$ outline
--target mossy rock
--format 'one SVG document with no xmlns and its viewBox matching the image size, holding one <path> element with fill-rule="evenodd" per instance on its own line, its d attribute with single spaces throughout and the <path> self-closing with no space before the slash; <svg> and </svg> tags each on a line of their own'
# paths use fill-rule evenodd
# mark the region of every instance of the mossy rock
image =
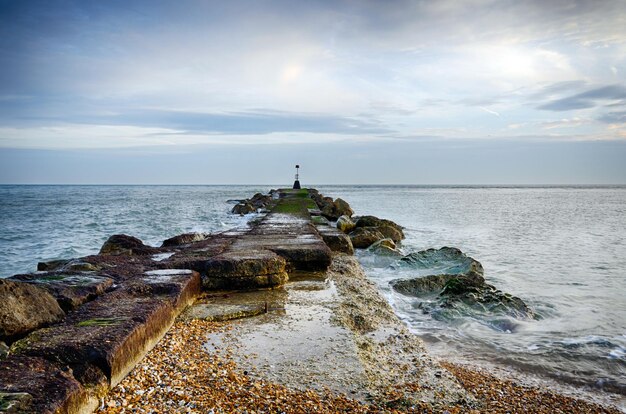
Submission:
<svg viewBox="0 0 626 414">
<path fill-rule="evenodd" d="M 126 318 L 94 318 L 78 322 L 76 325 L 81 327 L 100 326 L 112 326 L 117 325 L 127 320 Z"/>
</svg>

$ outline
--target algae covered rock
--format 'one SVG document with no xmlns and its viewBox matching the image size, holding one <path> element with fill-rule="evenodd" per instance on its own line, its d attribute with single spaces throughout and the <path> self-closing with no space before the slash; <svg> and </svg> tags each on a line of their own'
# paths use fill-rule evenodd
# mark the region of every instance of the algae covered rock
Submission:
<svg viewBox="0 0 626 414">
<path fill-rule="evenodd" d="M 287 282 L 288 276 L 286 269 L 287 261 L 277 254 L 266 250 L 250 250 L 224 253 L 209 259 L 206 263 L 202 278 L 203 286 L 207 289 L 252 289 L 262 287 L 272 287 L 281 285 Z"/>
<path fill-rule="evenodd" d="M 274 195 L 276 192 L 276 190 L 271 190 L 269 195 L 265 195 L 261 193 L 256 193 L 252 198 L 243 200 L 239 200 L 237 204 L 232 208 L 231 213 L 236 214 L 243 215 L 255 212 L 267 208 L 274 199 Z"/>
<path fill-rule="evenodd" d="M 519 318 L 532 318 L 535 316 L 533 311 L 527 305 L 524 301 L 519 298 L 503 292 L 497 289 L 492 285 L 486 283 L 482 277 L 475 277 L 476 272 L 471 272 L 467 275 L 460 275 L 449 280 L 444 287 L 440 294 L 441 301 L 440 306 L 444 308 L 451 308 L 468 307 L 479 312 L 483 312 L 490 315 L 504 315 Z"/>
<path fill-rule="evenodd" d="M 385 219 L 381 219 L 377 217 L 369 215 L 370 216 L 365 216 L 359 217 L 355 223 L 357 228 L 374 228 L 383 234 L 387 238 L 391 238 L 394 242 L 398 242 L 404 239 L 405 237 L 402 226 L 401 226 L 390 220 Z"/>
<path fill-rule="evenodd" d="M 389 225 L 382 225 L 375 228 L 387 238 L 392 240 L 395 242 L 400 242 L 405 237 L 401 229 L 400 231 L 397 227 Z"/>
<path fill-rule="evenodd" d="M 402 256 L 402 253 L 396 249 L 396 244 L 392 239 L 386 238 L 376 242 L 369 247 L 368 250 L 370 252 L 378 255 L 394 257 L 398 257 Z"/>
<path fill-rule="evenodd" d="M 332 227 L 328 226 L 318 226 L 317 229 L 323 240 L 326 245 L 334 252 L 338 252 L 345 253 L 350 255 L 354 254 L 354 248 L 351 241 L 350 237 L 342 232 Z"/>
<path fill-rule="evenodd" d="M 344 233 L 348 234 L 349 233 L 356 227 L 356 224 L 352 221 L 350 217 L 346 215 L 341 215 L 337 220 L 336 225 L 337 229 L 338 229 Z"/>
<path fill-rule="evenodd" d="M 407 255 L 400 260 L 398 264 L 402 266 L 409 266 L 417 269 L 431 271 L 431 274 L 462 274 L 472 271 L 480 274 L 484 273 L 482 265 L 479 262 L 463 253 L 461 250 L 451 247 L 443 247 L 439 249 L 430 249 L 424 250 Z"/>
<path fill-rule="evenodd" d="M 90 273 L 73 273 L 69 274 L 58 272 L 53 272 L 18 275 L 11 277 L 10 280 L 16 280 L 25 283 L 29 283 L 42 288 L 49 292 L 57 301 L 63 310 L 67 312 L 75 309 L 82 304 L 94 299 L 102 294 L 113 285 L 113 280 L 107 277 L 95 275 Z"/>
<path fill-rule="evenodd" d="M 390 282 L 391 287 L 397 292 L 404 295 L 422 299 L 418 306 L 426 313 L 431 313 L 435 318 L 450 319 L 463 316 L 477 317 L 482 320 L 488 320 L 493 317 L 502 316 L 525 319 L 535 317 L 534 312 L 521 299 L 498 290 L 492 285 L 486 283 L 483 274 L 483 267 L 479 262 L 455 248 L 445 247 L 440 249 L 430 249 L 404 256 L 399 262 L 401 266 L 409 266 L 418 269 L 422 272 L 431 270 L 433 274 L 416 278 L 396 280 Z"/>
<path fill-rule="evenodd" d="M 55 323 L 64 318 L 65 314 L 53 296 L 44 289 L 25 283 L 0 279 L 0 340 L 11 341 L 26 334 L 35 329 Z"/>
<path fill-rule="evenodd" d="M 156 250 L 156 249 L 146 245 L 139 239 L 135 237 L 122 234 L 118 234 L 110 237 L 102 246 L 99 253 L 101 255 L 124 255 L 128 256 L 135 255 L 144 255 L 153 254 Z"/>
<path fill-rule="evenodd" d="M 189 244 L 207 239 L 208 234 L 204 233 L 193 232 L 191 233 L 186 233 L 166 239 L 162 244 L 162 247 L 180 246 Z"/>
<path fill-rule="evenodd" d="M 251 203 L 247 202 L 243 202 L 236 205 L 235 205 L 231 211 L 234 214 L 245 215 L 256 211 L 256 209 Z"/>
<path fill-rule="evenodd" d="M 58 259 L 56 260 L 52 260 L 43 262 L 39 262 L 37 265 L 37 271 L 53 271 L 59 269 L 70 262 L 72 260 L 66 259 Z"/>
<path fill-rule="evenodd" d="M 441 274 L 439 275 L 432 275 L 408 279 L 397 279 L 390 282 L 391 287 L 397 292 L 407 296 L 418 297 L 433 294 L 439 294 L 443 289 L 447 282 L 454 278 L 458 277 L 458 275 L 450 274 Z"/>
<path fill-rule="evenodd" d="M 334 207 L 334 211 L 338 218 L 342 216 L 344 216 L 351 217 L 354 213 L 354 212 L 348 203 L 344 200 L 340 198 L 338 198 L 333 202 Z"/>
<path fill-rule="evenodd" d="M 374 227 L 358 227 L 349 234 L 352 243 L 355 248 L 366 248 L 370 246 L 376 242 L 380 240 L 385 239 L 385 236 Z"/>
</svg>

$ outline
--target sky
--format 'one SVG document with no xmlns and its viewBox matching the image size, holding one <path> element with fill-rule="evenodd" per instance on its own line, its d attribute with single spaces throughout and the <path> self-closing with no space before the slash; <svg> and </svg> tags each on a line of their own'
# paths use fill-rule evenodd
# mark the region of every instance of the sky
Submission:
<svg viewBox="0 0 626 414">
<path fill-rule="evenodd" d="M 0 0 L 0 183 L 31 184 L 291 184 L 295 164 L 299 164 L 302 184 L 626 184 L 626 0 L 585 1 L 533 0 L 322 1 L 94 0 Z"/>
</svg>

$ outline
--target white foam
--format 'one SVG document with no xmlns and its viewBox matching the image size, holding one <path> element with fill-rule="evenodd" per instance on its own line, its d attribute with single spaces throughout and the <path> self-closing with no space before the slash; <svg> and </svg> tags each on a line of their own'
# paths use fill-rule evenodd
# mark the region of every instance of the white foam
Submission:
<svg viewBox="0 0 626 414">
<path fill-rule="evenodd" d="M 158 270 L 154 270 L 146 272 L 145 273 L 146 275 L 151 276 L 166 276 L 179 275 L 190 274 L 194 271 L 187 269 L 160 269 Z"/>
</svg>

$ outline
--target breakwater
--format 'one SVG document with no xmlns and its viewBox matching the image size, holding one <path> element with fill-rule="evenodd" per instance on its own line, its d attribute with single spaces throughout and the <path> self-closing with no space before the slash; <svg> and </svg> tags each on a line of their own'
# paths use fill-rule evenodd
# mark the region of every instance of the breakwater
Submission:
<svg viewBox="0 0 626 414">
<path fill-rule="evenodd" d="M 27 286 L 38 287 L 50 309 L 48 318 L 34 325 L 47 326 L 37 329 L 32 325 L 21 331 L 15 325 L 5 339 L 12 343 L 8 357 L 0 365 L 0 383 L 6 408 L 29 412 L 80 412 L 96 408 L 108 390 L 120 381 L 169 328 L 178 314 L 207 291 L 275 288 L 285 284 L 292 276 L 295 281 L 320 271 L 335 283 L 336 298 L 327 302 L 329 317 L 303 328 L 304 333 L 316 332 L 321 326 L 334 329 L 339 322 L 342 330 L 318 341 L 322 344 L 341 338 L 339 348 L 345 351 L 346 366 L 362 374 L 355 393 L 380 395 L 392 385 L 415 383 L 415 395 L 402 400 L 409 404 L 473 405 L 472 398 L 450 374 L 427 356 L 418 340 L 406 331 L 359 269 L 358 264 L 348 256 L 354 239 L 368 237 L 372 244 L 388 239 L 382 232 L 396 235 L 391 224 L 367 219 L 368 225 L 355 223 L 350 236 L 328 224 L 328 218 L 334 219 L 342 203 L 330 202 L 306 191 L 275 191 L 264 206 L 270 212 L 249 227 L 215 234 L 187 234 L 168 239 L 157 249 L 129 236 L 112 236 L 102 247 L 100 254 L 72 260 L 40 264 L 41 273 L 16 276 L 4 283 L 10 293 Z M 209 298 L 201 304 L 220 309 L 220 319 L 241 315 L 241 304 L 221 304 Z M 320 383 L 342 384 L 319 368 Z M 403 352 L 376 352 L 376 348 L 391 349 L 378 344 L 393 343 Z M 41 307 L 26 303 L 23 311 L 41 315 Z M 270 313 L 275 307 L 270 300 L 264 300 L 263 313 Z M 392 242 L 385 242 L 383 249 L 393 250 Z M 299 315 L 316 314 L 305 309 Z M 256 342 L 250 340 L 245 343 L 252 348 Z M 285 331 L 277 328 L 272 335 Z"/>
</svg>

